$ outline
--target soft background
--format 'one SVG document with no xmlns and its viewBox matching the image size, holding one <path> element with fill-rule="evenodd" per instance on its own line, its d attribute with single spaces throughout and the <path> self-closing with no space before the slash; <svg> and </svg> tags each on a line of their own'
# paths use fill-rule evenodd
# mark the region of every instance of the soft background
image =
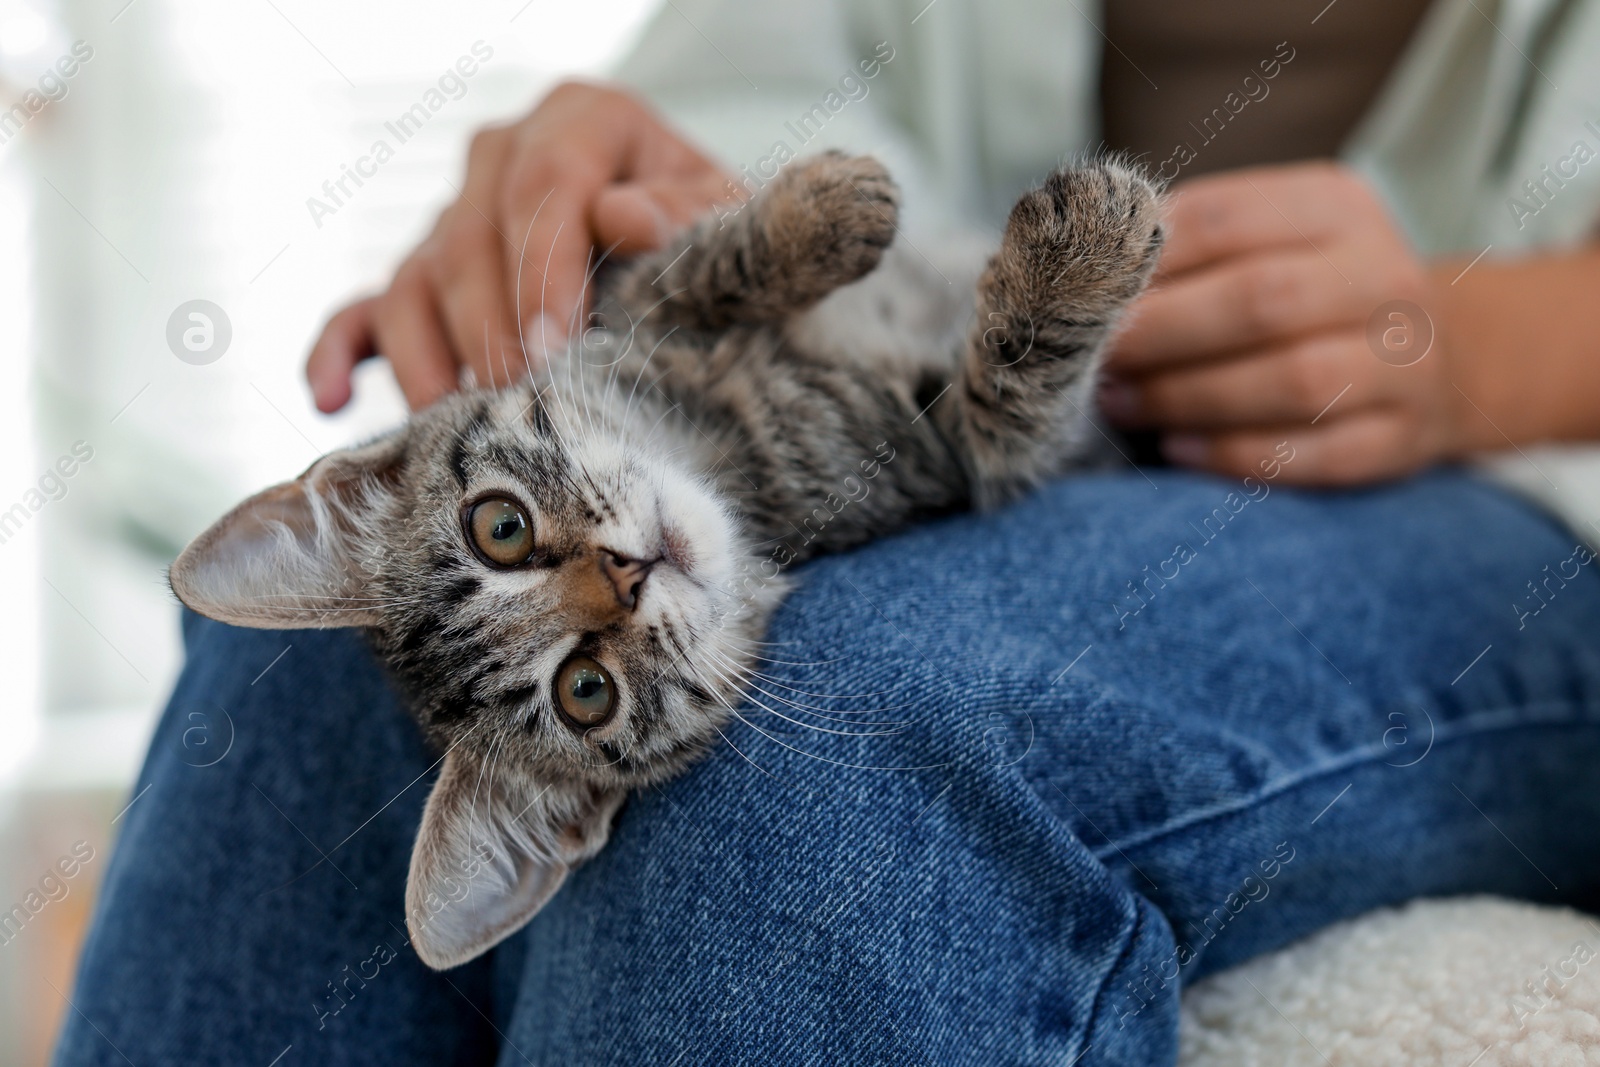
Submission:
<svg viewBox="0 0 1600 1067">
<path fill-rule="evenodd" d="M 94 455 L 0 550 L 0 913 L 11 910 L 79 840 L 90 843 L 96 858 L 9 943 L 0 944 L 0 1067 L 43 1064 L 65 1004 L 77 944 L 150 730 L 179 664 L 177 607 L 163 584 L 163 568 L 185 541 L 246 492 L 299 473 L 317 454 L 393 423 L 403 410 L 386 368 L 364 368 L 353 407 L 335 419 L 314 412 L 299 367 L 322 319 L 349 296 L 380 284 L 460 183 L 467 137 L 477 125 L 522 114 L 557 76 L 601 73 L 628 46 L 655 5 L 654 0 L 497 0 L 316 2 L 308 0 L 0 0 L 0 110 L 22 97 L 79 40 L 94 50 L 61 95 L 0 146 L 0 513 L 23 501 L 47 469 L 82 440 Z M 176 359 L 166 342 L 166 321 L 178 305 L 196 298 L 219 304 L 232 324 L 232 343 L 218 361 L 199 367 Z M 405 145 L 384 130 L 481 39 L 495 54 Z M 305 203 L 384 136 L 396 155 L 318 228 Z M 194 728 L 194 762 L 220 755 L 229 733 L 225 710 Z"/>
</svg>

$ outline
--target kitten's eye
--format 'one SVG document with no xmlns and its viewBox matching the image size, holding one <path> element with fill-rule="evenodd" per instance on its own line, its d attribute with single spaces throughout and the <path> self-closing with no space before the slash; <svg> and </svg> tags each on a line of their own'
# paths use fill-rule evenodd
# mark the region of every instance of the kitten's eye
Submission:
<svg viewBox="0 0 1600 1067">
<path fill-rule="evenodd" d="M 558 672 L 555 685 L 557 702 L 562 712 L 575 724 L 581 727 L 591 727 L 599 725 L 609 717 L 615 706 L 616 689 L 608 673 L 594 660 L 585 656 L 575 656 L 567 661 Z"/>
<path fill-rule="evenodd" d="M 503 566 L 515 566 L 526 562 L 534 552 L 535 542 L 532 523 L 521 506 L 510 499 L 497 497 L 484 500 L 472 506 L 467 515 L 468 531 L 476 549 L 487 561 Z"/>
</svg>

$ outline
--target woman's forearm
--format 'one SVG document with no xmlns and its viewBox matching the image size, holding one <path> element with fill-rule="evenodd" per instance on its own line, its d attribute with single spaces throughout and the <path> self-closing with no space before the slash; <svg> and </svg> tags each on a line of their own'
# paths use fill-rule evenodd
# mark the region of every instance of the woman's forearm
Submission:
<svg viewBox="0 0 1600 1067">
<path fill-rule="evenodd" d="M 1455 406 L 1456 454 L 1465 455 L 1539 441 L 1600 440 L 1600 254 L 1600 244 L 1577 251 L 1498 263 L 1486 259 L 1462 273 L 1468 261 L 1434 263 L 1430 269 L 1438 296 L 1433 309 L 1443 357 L 1448 359 Z"/>
</svg>

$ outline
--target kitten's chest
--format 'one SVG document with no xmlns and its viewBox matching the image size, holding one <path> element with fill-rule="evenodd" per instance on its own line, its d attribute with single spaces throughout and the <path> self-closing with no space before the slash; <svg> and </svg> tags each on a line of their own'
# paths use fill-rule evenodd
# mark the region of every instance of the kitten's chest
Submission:
<svg viewBox="0 0 1600 1067">
<path fill-rule="evenodd" d="M 811 309 L 792 317 L 783 330 L 785 339 L 796 348 L 822 360 L 855 366 L 914 373 L 924 367 L 945 368 L 953 363 L 974 310 L 974 287 L 992 247 L 978 237 L 927 245 L 921 252 L 902 241 L 890 246 L 878 268 L 861 279 L 839 289 Z"/>
</svg>

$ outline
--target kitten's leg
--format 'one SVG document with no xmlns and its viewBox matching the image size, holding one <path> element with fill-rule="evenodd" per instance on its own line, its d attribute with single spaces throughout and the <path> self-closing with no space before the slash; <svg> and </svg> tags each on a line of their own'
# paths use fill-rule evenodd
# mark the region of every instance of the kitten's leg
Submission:
<svg viewBox="0 0 1600 1067">
<path fill-rule="evenodd" d="M 1135 170 L 1111 161 L 1058 171 L 1020 199 L 1011 212 L 1001 245 L 978 284 L 976 313 L 950 400 L 932 408 L 944 432 L 961 447 L 977 505 L 992 505 L 1058 471 L 1072 444 L 1088 431 L 1095 369 L 1120 314 L 1145 286 L 1155 266 L 1163 239 L 1156 189 Z"/>
<path fill-rule="evenodd" d="M 793 162 L 747 203 L 722 206 L 663 249 L 642 257 L 620 270 L 607 295 L 636 319 L 648 311 L 651 327 L 720 330 L 736 325 L 774 322 L 816 303 L 835 289 L 865 275 L 875 267 L 895 234 L 899 190 L 877 160 L 831 152 Z"/>
</svg>

